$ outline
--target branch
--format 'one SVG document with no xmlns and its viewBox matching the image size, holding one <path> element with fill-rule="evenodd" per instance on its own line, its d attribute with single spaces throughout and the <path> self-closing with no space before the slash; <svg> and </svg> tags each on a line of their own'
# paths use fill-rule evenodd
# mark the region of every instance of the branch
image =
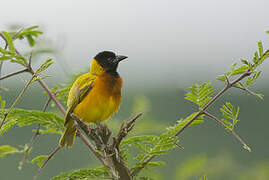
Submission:
<svg viewBox="0 0 269 180">
<path fill-rule="evenodd" d="M 53 152 L 48 155 L 46 159 L 43 163 L 41 167 L 40 165 L 40 167 L 33 179 L 34 180 L 36 180 L 41 171 L 45 166 L 50 159 L 55 155 L 53 154 L 56 154 L 61 148 L 62 147 L 58 146 L 57 147 Z"/>
<path fill-rule="evenodd" d="M 2 39 L 3 38 L 5 42 L 5 46 L 4 49 L 6 50 L 8 46 L 7 40 L 6 39 L 0 31 L 0 35 Z M 1 77 L 3 64 L 3 61 L 1 61 L 0 64 L 0 79 Z M 1 83 L 0 85 L 1 87 Z"/>
<path fill-rule="evenodd" d="M 147 166 L 147 164 L 157 155 L 153 155 L 149 157 L 148 156 L 148 160 L 147 158 L 144 163 L 142 163 L 140 167 L 138 167 L 132 171 L 131 175 L 132 177 L 136 176 L 139 172 Z"/>
<path fill-rule="evenodd" d="M 251 95 L 258 97 L 261 99 L 263 99 L 263 95 L 261 94 L 256 93 L 252 91 L 245 87 L 236 86 L 238 85 L 236 84 L 232 86 L 239 89 L 240 89 Z"/>
<path fill-rule="evenodd" d="M 197 118 L 205 111 L 220 97 L 229 89 L 235 84 L 243 79 L 248 76 L 251 75 L 250 69 L 244 73 L 232 82 L 226 81 L 226 86 L 216 95 L 207 103 L 203 106 L 197 114 L 181 128 L 175 135 L 176 136 L 177 136 L 182 132 L 183 132 L 186 127 L 187 127 Z"/>
<path fill-rule="evenodd" d="M 221 125 L 229 132 L 231 132 L 233 136 L 235 136 L 236 139 L 243 145 L 244 149 L 249 150 L 247 151 L 251 152 L 251 149 L 242 139 L 234 130 L 230 131 L 230 130 L 226 128 L 225 124 L 220 120 L 218 118 L 211 114 L 206 111 L 204 111 L 204 114 L 210 118 L 214 120 Z"/>
<path fill-rule="evenodd" d="M 13 76 L 26 72 L 30 71 L 27 69 L 23 69 L 25 70 L 21 70 L 7 75 L 2 77 L 0 77 L 0 80 L 2 80 Z"/>
<path fill-rule="evenodd" d="M 36 76 L 35 72 L 32 76 L 32 77 L 27 83 L 24 87 L 22 91 L 20 93 L 16 99 L 10 107 L 7 112 L 4 113 L 4 116 L 2 120 L 0 125 L 0 129 L 1 129 L 6 119 L 9 114 L 10 113 L 11 113 L 13 109 L 18 102 L 22 97 L 29 86 L 32 82 L 32 81 Z"/>
<path fill-rule="evenodd" d="M 126 164 L 120 155 L 120 151 L 119 146 L 121 142 L 128 134 L 132 129 L 134 126 L 135 121 L 140 117 L 141 117 L 142 113 L 140 113 L 134 117 L 128 122 L 123 122 L 119 131 L 116 137 L 113 137 L 113 140 L 111 144 L 108 144 L 110 136 L 111 136 L 111 131 L 107 128 L 109 127 L 99 124 L 98 123 L 96 128 L 91 128 L 81 120 L 75 115 L 73 114 L 71 115 L 75 120 L 80 129 L 93 141 L 95 142 L 97 149 L 103 152 L 103 156 L 97 152 L 95 152 L 95 154 L 102 163 L 106 166 L 110 167 L 110 172 L 115 180 L 119 179 L 120 180 L 130 180 L 132 179 L 130 171 Z M 86 139 L 82 138 L 82 139 L 89 148 L 95 151 L 95 147 L 90 144 L 89 143 L 88 139 Z M 78 135 L 81 136 L 80 132 Z"/>
<path fill-rule="evenodd" d="M 142 113 L 139 113 L 128 122 L 127 123 L 123 122 L 118 133 L 116 137 L 113 138 L 113 146 L 118 149 L 119 149 L 119 146 L 121 142 L 128 134 L 132 129 L 134 126 L 135 121 L 140 117 L 142 116 Z"/>
</svg>

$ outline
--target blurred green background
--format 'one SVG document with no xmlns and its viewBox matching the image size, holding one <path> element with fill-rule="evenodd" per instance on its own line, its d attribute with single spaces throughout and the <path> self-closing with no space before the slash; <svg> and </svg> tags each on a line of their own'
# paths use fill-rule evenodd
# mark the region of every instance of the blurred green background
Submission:
<svg viewBox="0 0 269 180">
<path fill-rule="evenodd" d="M 31 0 L 27 1 L 11 0 L 2 2 L 0 29 L 7 29 L 14 25 L 41 25 L 45 33 L 39 46 L 55 50 L 52 54 L 46 53 L 33 59 L 34 67 L 48 57 L 52 57 L 55 63 L 44 73 L 53 76 L 45 80 L 51 88 L 56 84 L 68 82 L 72 74 L 88 70 L 91 58 L 98 52 L 104 50 L 112 50 L 117 53 L 129 56 L 128 61 L 120 64 L 119 71 L 124 80 L 123 99 L 120 111 L 107 123 L 116 131 L 120 123 L 140 111 L 144 112 L 143 117 L 136 124 L 135 133 L 152 134 L 160 134 L 167 126 L 172 125 L 179 119 L 184 117 L 197 110 L 196 106 L 185 100 L 184 95 L 193 83 L 201 83 L 205 81 L 212 81 L 215 88 L 219 91 L 223 85 L 216 80 L 216 76 L 225 72 L 231 64 L 241 58 L 250 59 L 257 47 L 257 41 L 263 41 L 265 49 L 269 44 L 269 36 L 264 32 L 269 30 L 268 12 L 269 1 L 264 0 L 250 1 L 218 1 L 205 0 L 175 1 L 171 0 L 127 1 L 120 0 L 110 1 L 101 0 L 85 1 L 37 1 Z M 227 101 L 231 101 L 235 106 L 240 106 L 240 119 L 239 126 L 236 130 L 254 151 L 249 153 L 244 150 L 236 139 L 212 120 L 207 119 L 203 124 L 186 129 L 180 137 L 181 144 L 186 149 L 182 150 L 176 149 L 161 158 L 167 165 L 151 171 L 151 176 L 157 180 L 167 179 L 196 180 L 206 175 L 209 180 L 222 180 L 226 179 L 239 180 L 269 180 L 268 129 L 269 123 L 267 113 L 269 106 L 269 88 L 268 84 L 269 76 L 269 63 L 265 62 L 262 68 L 262 75 L 251 89 L 256 92 L 262 93 L 266 96 L 261 100 L 236 89 L 229 90 L 209 111 L 217 116 L 221 115 L 219 111 L 220 106 Z M 49 163 L 40 175 L 39 180 L 46 180 L 65 171 L 87 167 L 94 167 L 99 164 L 80 140 L 76 140 L 75 145 L 72 149 L 60 151 Z M 0 168 L 1 180 L 7 180 L 20 179 L 25 180 L 32 179 L 38 167 L 26 163 L 22 170 L 18 170 L 18 163 L 23 157 L 19 154 L 0 159 Z M 30 79 L 29 75 L 21 75 L 0 82 L 1 86 L 9 90 L 0 91 L 0 95 L 7 101 L 7 107 L 11 104 L 23 86 L 25 79 Z M 37 83 L 30 87 L 17 107 L 32 109 L 41 109 L 46 100 L 42 90 Z M 23 145 L 29 141 L 32 136 L 32 127 L 20 129 L 16 128 L 0 137 L 0 145 L 8 144 L 14 146 Z M 31 158 L 41 154 L 47 154 L 52 151 L 58 142 L 59 136 L 51 135 L 39 136 L 34 146 Z M 2 75 L 21 69 L 13 64 L 4 63 Z M 24 49 L 23 44 L 16 44 L 19 49 L 26 52 L 30 49 Z M 56 110 L 50 107 L 49 111 Z"/>
</svg>

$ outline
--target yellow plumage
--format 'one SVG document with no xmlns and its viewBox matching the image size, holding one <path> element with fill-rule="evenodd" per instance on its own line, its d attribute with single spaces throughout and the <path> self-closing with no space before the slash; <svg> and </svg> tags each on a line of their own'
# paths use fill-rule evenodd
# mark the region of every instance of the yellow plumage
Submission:
<svg viewBox="0 0 269 180">
<path fill-rule="evenodd" d="M 94 123 L 101 122 L 108 119 L 115 112 L 119 109 L 121 100 L 121 96 L 122 80 L 116 71 L 111 72 L 104 69 L 96 59 L 92 59 L 90 72 L 82 75 L 76 79 L 71 88 L 69 93 L 67 105 L 68 106 L 65 123 L 66 129 L 60 140 L 59 144 L 61 147 L 65 146 L 70 147 L 73 145 L 74 139 L 76 133 L 76 129 L 74 126 L 74 121 L 71 117 L 72 113 L 76 114 L 83 122 L 90 123 Z"/>
</svg>

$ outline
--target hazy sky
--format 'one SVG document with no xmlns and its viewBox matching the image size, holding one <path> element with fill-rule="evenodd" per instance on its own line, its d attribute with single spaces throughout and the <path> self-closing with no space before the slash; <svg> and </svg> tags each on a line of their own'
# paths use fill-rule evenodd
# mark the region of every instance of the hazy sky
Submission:
<svg viewBox="0 0 269 180">
<path fill-rule="evenodd" d="M 268 48 L 269 36 L 264 33 L 269 27 L 269 0 L 263 0 L 179 0 L 175 1 L 169 0 L 75 0 L 1 0 L 0 28 L 4 29 L 7 23 L 23 23 L 29 25 L 44 25 L 46 29 L 46 34 L 57 43 L 64 47 L 63 56 L 71 67 L 71 71 L 77 71 L 84 67 L 89 66 L 89 60 L 98 52 L 104 50 L 112 50 L 117 53 L 129 56 L 128 61 L 121 64 L 119 70 L 124 77 L 133 83 L 163 80 L 176 80 L 176 84 L 182 82 L 188 77 L 195 79 L 204 79 L 209 74 L 213 79 L 218 73 L 226 70 L 231 63 L 242 58 L 248 58 L 257 48 L 257 41 L 262 40 Z M 269 62 L 264 68 L 269 70 Z"/>
</svg>

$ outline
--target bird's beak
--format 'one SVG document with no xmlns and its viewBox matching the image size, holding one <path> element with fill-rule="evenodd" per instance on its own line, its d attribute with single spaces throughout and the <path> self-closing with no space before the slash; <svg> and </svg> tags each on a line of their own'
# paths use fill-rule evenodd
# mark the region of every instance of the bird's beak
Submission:
<svg viewBox="0 0 269 180">
<path fill-rule="evenodd" d="M 117 55 L 116 58 L 117 62 L 119 62 L 129 57 L 126 56 L 120 55 Z"/>
</svg>

